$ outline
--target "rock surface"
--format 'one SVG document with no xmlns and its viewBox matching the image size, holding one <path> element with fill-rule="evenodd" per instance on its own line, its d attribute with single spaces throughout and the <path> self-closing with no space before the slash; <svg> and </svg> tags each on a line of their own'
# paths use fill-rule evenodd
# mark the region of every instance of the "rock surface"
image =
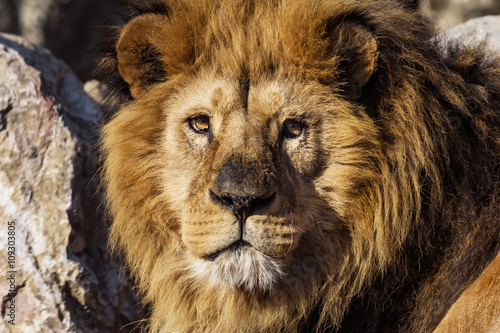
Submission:
<svg viewBox="0 0 500 333">
<path fill-rule="evenodd" d="M 17 37 L 0 34 L 0 254 L 0 265 L 3 275 L 0 281 L 0 293 L 3 297 L 0 332 L 118 332 L 123 326 L 140 318 L 137 303 L 125 279 L 119 273 L 119 264 L 106 253 L 106 222 L 103 217 L 101 197 L 98 189 L 97 168 L 95 152 L 99 114 L 98 106 L 83 92 L 82 84 L 67 66 L 47 52 Z M 131 325 L 120 332 L 128 332 L 137 325 Z"/>
<path fill-rule="evenodd" d="M 463 24 L 450 29 L 443 33 L 444 38 L 452 40 L 459 40 L 466 44 L 473 45 L 477 45 L 480 43 L 484 43 L 489 49 L 500 52 L 500 16 L 488 16 L 480 18 L 472 19 Z"/>
</svg>

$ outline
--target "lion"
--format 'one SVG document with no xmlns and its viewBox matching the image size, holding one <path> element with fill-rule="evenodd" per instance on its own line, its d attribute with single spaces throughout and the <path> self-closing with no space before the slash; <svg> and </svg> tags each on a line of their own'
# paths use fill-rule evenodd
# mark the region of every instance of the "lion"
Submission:
<svg viewBox="0 0 500 333">
<path fill-rule="evenodd" d="M 102 130 L 103 181 L 111 219 L 110 247 L 123 255 L 126 267 L 149 309 L 149 330 L 160 332 L 432 332 L 446 316 L 452 327 L 468 302 L 461 293 L 478 304 L 495 304 L 500 291 L 486 283 L 499 269 L 484 271 L 500 250 L 500 60 L 481 47 L 468 47 L 440 40 L 432 22 L 399 1 L 303 0 L 159 0 L 135 2 L 133 16 L 111 36 L 99 66 L 115 110 Z M 483 319 L 495 326 L 500 315 L 499 307 L 475 306 L 462 327 L 485 327 Z"/>
</svg>

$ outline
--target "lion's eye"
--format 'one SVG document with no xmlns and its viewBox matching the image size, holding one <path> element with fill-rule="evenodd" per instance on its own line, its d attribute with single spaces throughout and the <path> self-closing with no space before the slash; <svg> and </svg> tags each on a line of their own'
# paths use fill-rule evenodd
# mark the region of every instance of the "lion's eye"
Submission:
<svg viewBox="0 0 500 333">
<path fill-rule="evenodd" d="M 295 120 L 289 119 L 284 122 L 283 127 L 283 132 L 286 137 L 291 138 L 295 138 L 299 136 L 300 136 L 303 131 L 304 127 L 304 124 L 300 123 L 301 122 Z"/>
<path fill-rule="evenodd" d="M 189 119 L 189 124 L 192 130 L 200 134 L 208 132 L 210 127 L 209 121 L 209 117 L 205 116 L 199 116 Z"/>
</svg>

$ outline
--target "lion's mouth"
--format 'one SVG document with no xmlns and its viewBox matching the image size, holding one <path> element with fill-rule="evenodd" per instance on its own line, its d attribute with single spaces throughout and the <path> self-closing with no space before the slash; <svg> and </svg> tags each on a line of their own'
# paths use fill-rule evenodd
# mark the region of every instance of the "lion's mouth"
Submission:
<svg viewBox="0 0 500 333">
<path fill-rule="evenodd" d="M 224 248 L 206 256 L 206 257 L 209 261 L 213 261 L 222 253 L 228 251 L 234 251 L 247 247 L 251 247 L 251 244 L 248 242 L 243 240 L 239 240 Z"/>
</svg>

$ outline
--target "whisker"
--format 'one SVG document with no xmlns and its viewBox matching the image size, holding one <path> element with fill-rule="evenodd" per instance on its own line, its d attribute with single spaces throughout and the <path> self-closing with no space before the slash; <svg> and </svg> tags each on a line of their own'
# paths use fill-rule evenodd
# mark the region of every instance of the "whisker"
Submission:
<svg viewBox="0 0 500 333">
<path fill-rule="evenodd" d="M 118 332 L 120 333 L 121 331 L 129 326 L 133 325 L 137 325 L 133 328 L 132 328 L 131 332 L 133 332 L 138 329 L 141 331 L 139 332 L 143 332 L 143 325 L 140 324 L 143 323 L 147 323 L 148 321 L 148 319 L 141 319 L 129 323 L 120 327 L 119 331 Z"/>
</svg>

